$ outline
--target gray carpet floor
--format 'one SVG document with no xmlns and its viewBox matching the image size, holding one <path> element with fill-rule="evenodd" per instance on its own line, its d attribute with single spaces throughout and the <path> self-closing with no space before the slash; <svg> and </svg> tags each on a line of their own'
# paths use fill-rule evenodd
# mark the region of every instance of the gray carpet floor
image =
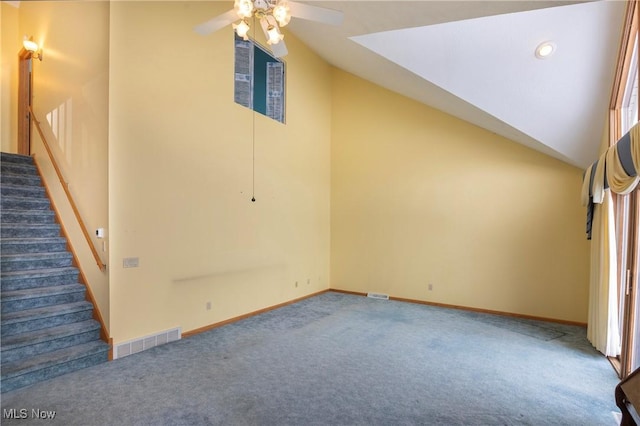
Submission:
<svg viewBox="0 0 640 426">
<path fill-rule="evenodd" d="M 127 357 L 76 372 L 2 395 L 3 416 L 11 409 L 27 414 L 25 419 L 3 419 L 2 424 L 101 425 L 614 425 L 614 389 L 618 379 L 608 361 L 588 344 L 585 328 L 393 301 L 381 301 L 358 296 L 329 292 L 241 321 Z M 32 419 L 33 410 L 56 411 L 53 420 Z"/>
</svg>

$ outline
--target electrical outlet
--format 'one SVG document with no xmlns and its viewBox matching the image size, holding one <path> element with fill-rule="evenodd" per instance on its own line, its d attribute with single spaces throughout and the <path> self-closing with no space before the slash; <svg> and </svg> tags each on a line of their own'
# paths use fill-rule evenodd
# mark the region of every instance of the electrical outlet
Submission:
<svg viewBox="0 0 640 426">
<path fill-rule="evenodd" d="M 295 281 L 295 286 L 297 289 L 298 285 L 298 281 Z"/>
<path fill-rule="evenodd" d="M 431 291 L 433 290 L 433 284 L 429 283 L 428 286 L 428 290 Z"/>
<path fill-rule="evenodd" d="M 206 304 L 206 310 L 211 310 L 211 307 L 212 305 L 210 301 L 209 300 Z"/>
</svg>

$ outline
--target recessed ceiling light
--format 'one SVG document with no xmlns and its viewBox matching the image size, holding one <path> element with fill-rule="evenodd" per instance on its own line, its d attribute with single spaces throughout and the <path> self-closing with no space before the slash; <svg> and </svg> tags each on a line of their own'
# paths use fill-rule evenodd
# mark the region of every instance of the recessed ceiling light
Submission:
<svg viewBox="0 0 640 426">
<path fill-rule="evenodd" d="M 535 53 L 536 57 L 540 59 L 544 59 L 547 58 L 552 55 L 556 48 L 555 44 L 552 42 L 548 41 L 542 43 L 536 48 Z"/>
</svg>

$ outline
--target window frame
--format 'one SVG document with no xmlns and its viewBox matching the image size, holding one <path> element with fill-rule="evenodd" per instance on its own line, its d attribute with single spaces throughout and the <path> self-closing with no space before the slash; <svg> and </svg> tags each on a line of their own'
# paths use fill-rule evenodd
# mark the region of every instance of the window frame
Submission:
<svg viewBox="0 0 640 426">
<path fill-rule="evenodd" d="M 630 373 L 633 360 L 633 347 L 640 342 L 634 342 L 634 328 L 636 328 L 635 307 L 635 290 L 628 295 L 627 278 L 634 284 L 638 282 L 640 255 L 639 241 L 640 198 L 637 189 L 628 195 L 613 194 L 615 216 L 616 250 L 618 255 L 617 276 L 617 302 L 620 313 L 621 352 L 619 357 L 609 358 L 620 378 L 624 378 Z M 624 122 L 630 98 L 628 87 L 630 82 L 638 82 L 638 0 L 632 0 L 627 2 L 624 24 L 610 104 L 609 123 L 609 146 L 613 145 L 626 133 L 629 122 Z"/>
<path fill-rule="evenodd" d="M 245 40 L 234 33 L 234 102 L 274 120 L 282 124 L 286 124 L 286 62 L 280 58 L 276 58 L 270 51 L 250 36 Z M 279 90 L 270 90 L 270 66 L 273 62 L 280 65 L 281 74 Z M 249 74 L 243 74 L 238 72 L 244 65 L 238 55 L 240 49 L 246 48 L 247 44 L 251 50 L 248 57 Z M 238 82 L 249 84 L 249 99 L 242 99 L 238 96 L 244 91 L 238 88 Z M 265 98 L 256 103 L 256 94 L 264 94 Z M 265 67 L 264 72 L 258 72 L 256 67 L 262 63 Z M 279 105 L 273 101 L 280 97 Z"/>
</svg>

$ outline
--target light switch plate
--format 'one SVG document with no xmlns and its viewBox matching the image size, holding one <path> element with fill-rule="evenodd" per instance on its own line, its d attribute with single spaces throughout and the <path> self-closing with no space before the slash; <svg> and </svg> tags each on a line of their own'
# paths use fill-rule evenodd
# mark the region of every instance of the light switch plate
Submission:
<svg viewBox="0 0 640 426">
<path fill-rule="evenodd" d="M 130 257 L 128 258 L 123 258 L 123 268 L 134 268 L 139 267 L 139 258 L 137 257 Z"/>
</svg>

